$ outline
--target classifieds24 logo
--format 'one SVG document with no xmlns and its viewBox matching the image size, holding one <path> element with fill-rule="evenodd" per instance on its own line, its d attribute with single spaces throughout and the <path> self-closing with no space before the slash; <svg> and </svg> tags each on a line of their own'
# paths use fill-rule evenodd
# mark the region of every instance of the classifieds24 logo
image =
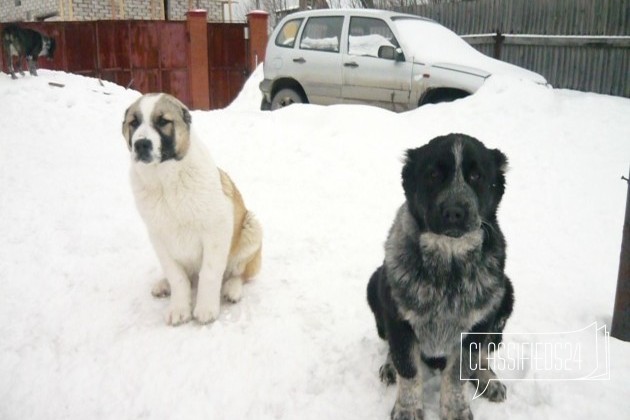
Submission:
<svg viewBox="0 0 630 420">
<path fill-rule="evenodd" d="M 461 338 L 462 350 L 460 356 L 460 379 L 476 382 L 475 399 L 483 395 L 491 381 L 567 381 L 590 380 L 610 380 L 609 333 L 606 327 L 593 323 L 576 331 L 553 333 L 501 333 L 503 339 L 500 344 L 490 343 L 481 346 L 471 335 L 500 334 L 491 332 L 475 333 L 462 333 Z M 478 379 L 468 379 L 481 371 L 490 369 L 495 372 L 498 378 L 488 380 L 481 389 Z"/>
</svg>

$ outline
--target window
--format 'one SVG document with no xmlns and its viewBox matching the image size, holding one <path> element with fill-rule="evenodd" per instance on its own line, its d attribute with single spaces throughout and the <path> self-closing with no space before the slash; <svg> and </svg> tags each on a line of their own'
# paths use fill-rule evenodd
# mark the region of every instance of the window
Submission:
<svg viewBox="0 0 630 420">
<path fill-rule="evenodd" d="M 15 0 L 14 5 L 15 3 L 16 8 L 18 6 L 20 6 L 22 5 L 22 1 L 20 0 Z"/>
<path fill-rule="evenodd" d="M 343 21 L 343 17 L 313 17 L 308 20 L 302 35 L 300 45 L 300 49 L 317 50 L 331 52 L 339 52 L 340 41 Z"/>
<path fill-rule="evenodd" d="M 282 47 L 293 48 L 295 44 L 295 40 L 303 19 L 294 19 L 286 22 L 277 36 L 275 42 L 276 45 Z"/>
<path fill-rule="evenodd" d="M 350 31 L 348 41 L 348 54 L 353 55 L 378 57 L 378 51 L 381 46 L 391 46 L 396 48 L 400 47 L 390 28 L 383 20 L 374 18 L 352 17 L 350 23 Z"/>
</svg>

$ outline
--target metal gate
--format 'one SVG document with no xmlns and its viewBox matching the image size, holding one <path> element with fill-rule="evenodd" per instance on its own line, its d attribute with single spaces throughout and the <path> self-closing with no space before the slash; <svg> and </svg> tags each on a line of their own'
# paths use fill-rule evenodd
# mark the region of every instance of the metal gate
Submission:
<svg viewBox="0 0 630 420">
<path fill-rule="evenodd" d="M 207 32 L 208 38 L 210 109 L 222 108 L 228 105 L 237 96 L 249 74 L 247 66 L 247 43 L 245 36 L 247 25 L 243 24 L 209 23 Z"/>
</svg>

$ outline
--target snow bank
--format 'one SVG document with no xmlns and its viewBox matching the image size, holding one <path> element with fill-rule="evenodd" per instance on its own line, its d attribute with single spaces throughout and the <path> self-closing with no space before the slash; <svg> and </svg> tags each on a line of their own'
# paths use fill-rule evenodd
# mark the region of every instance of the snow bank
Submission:
<svg viewBox="0 0 630 420">
<path fill-rule="evenodd" d="M 110 419 L 133 418 L 170 419 L 387 419 L 396 393 L 380 384 L 377 373 L 386 351 L 377 334 L 364 296 L 368 277 L 383 258 L 382 243 L 403 193 L 400 184 L 401 157 L 406 148 L 420 146 L 436 135 L 464 131 L 504 151 L 511 160 L 507 191 L 499 216 L 508 241 L 507 271 L 516 288 L 516 309 L 505 331 L 533 336 L 543 332 L 569 331 L 595 322 L 610 324 L 620 246 L 626 186 L 618 177 L 627 173 L 630 153 L 630 100 L 592 94 L 555 90 L 495 77 L 471 98 L 397 114 L 370 107 L 297 105 L 275 112 L 259 112 L 260 97 L 254 77 L 230 108 L 211 112 L 193 111 L 194 128 L 206 139 L 216 161 L 231 174 L 265 229 L 263 272 L 245 288 L 243 302 L 224 306 L 219 320 L 207 327 L 191 323 L 175 328 L 167 327 L 162 318 L 168 302 L 150 297 L 150 286 L 162 275 L 134 205 L 127 179 L 128 153 L 120 132 L 123 111 L 139 93 L 70 74 L 41 70 L 40 77 L 11 78 L 0 73 L 0 211 L 0 285 L 0 419 Z M 508 402 L 498 405 L 475 399 L 472 405 L 476 418 L 619 419 L 627 413 L 627 391 L 630 385 L 630 345 L 611 339 L 612 378 L 608 381 L 550 382 L 508 382 Z M 438 419 L 439 379 L 435 377 L 425 381 L 426 419 Z"/>
</svg>

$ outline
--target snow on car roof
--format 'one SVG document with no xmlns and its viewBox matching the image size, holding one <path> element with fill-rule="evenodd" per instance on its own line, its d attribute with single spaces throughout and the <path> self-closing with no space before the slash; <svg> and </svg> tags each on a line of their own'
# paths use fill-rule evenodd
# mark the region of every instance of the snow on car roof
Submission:
<svg viewBox="0 0 630 420">
<path fill-rule="evenodd" d="M 377 16 L 390 19 L 401 18 L 412 18 L 430 22 L 435 22 L 432 20 L 425 17 L 390 11 L 375 9 L 359 9 L 341 8 L 339 9 L 323 9 L 303 11 L 293 13 L 285 17 L 284 19 L 290 18 L 310 16 L 350 15 L 363 16 Z"/>
</svg>

